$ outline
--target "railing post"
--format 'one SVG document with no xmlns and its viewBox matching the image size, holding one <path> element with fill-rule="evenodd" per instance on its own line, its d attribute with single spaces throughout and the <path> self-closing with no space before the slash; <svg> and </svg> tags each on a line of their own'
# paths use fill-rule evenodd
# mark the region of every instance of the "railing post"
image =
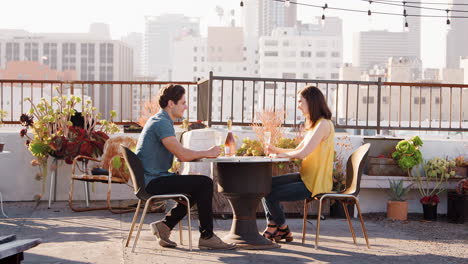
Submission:
<svg viewBox="0 0 468 264">
<path fill-rule="evenodd" d="M 381 77 L 378 78 L 377 87 L 377 115 L 376 126 L 376 130 L 377 134 L 380 134 L 381 130 L 380 124 L 381 116 L 381 92 L 382 84 Z M 390 120 L 389 121 L 390 123 Z"/>
<path fill-rule="evenodd" d="M 73 82 L 69 85 L 71 85 L 70 88 L 70 94 L 73 95 L 74 95 L 74 86 Z"/>
<path fill-rule="evenodd" d="M 212 89 L 213 81 L 213 73 L 211 70 L 209 73 L 208 93 L 208 105 L 207 122 L 207 126 L 210 127 L 211 127 L 212 121 L 212 95 L 213 87 Z M 221 100 L 223 100 L 222 97 Z"/>
</svg>

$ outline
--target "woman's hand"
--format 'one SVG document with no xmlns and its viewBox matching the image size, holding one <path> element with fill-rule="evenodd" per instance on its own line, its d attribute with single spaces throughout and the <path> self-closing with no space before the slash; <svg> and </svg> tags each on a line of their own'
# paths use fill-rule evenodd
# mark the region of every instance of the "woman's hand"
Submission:
<svg viewBox="0 0 468 264">
<path fill-rule="evenodd" d="M 274 158 L 292 158 L 286 153 L 272 153 L 274 154 L 270 154 L 269 157 Z"/>
</svg>

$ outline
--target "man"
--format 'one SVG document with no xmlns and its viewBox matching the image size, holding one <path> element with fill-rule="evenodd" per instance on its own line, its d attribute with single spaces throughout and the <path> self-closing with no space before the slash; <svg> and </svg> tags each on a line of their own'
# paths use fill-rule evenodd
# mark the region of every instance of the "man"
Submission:
<svg viewBox="0 0 468 264">
<path fill-rule="evenodd" d="M 184 88 L 179 85 L 170 85 L 160 90 L 159 99 L 160 111 L 149 119 L 145 125 L 137 144 L 136 153 L 141 160 L 145 171 L 145 177 L 146 191 L 151 194 L 158 194 L 181 193 L 190 195 L 191 205 L 197 204 L 200 227 L 199 249 L 235 249 L 235 244 L 225 243 L 213 233 L 213 217 L 212 206 L 213 182 L 209 177 L 201 175 L 178 175 L 167 171 L 172 167 L 174 155 L 182 162 L 208 157 L 217 157 L 221 151 L 220 147 L 216 146 L 204 151 L 195 151 L 183 147 L 176 138 L 173 121 L 182 117 L 184 112 L 187 108 Z M 178 245 L 169 239 L 171 231 L 178 222 L 186 216 L 187 206 L 178 202 L 165 217 L 162 221 L 155 222 L 150 224 L 153 233 L 158 238 L 160 246 L 167 247 L 174 247 Z"/>
</svg>

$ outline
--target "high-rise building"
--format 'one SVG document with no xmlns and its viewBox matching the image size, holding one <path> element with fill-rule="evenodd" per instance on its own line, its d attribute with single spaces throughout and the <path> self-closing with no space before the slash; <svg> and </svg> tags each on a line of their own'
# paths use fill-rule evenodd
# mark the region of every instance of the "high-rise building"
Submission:
<svg viewBox="0 0 468 264">
<path fill-rule="evenodd" d="M 388 58 L 397 56 L 400 57 L 417 57 L 411 49 L 409 42 L 409 36 L 407 32 L 394 32 L 382 31 L 368 31 L 355 33 L 353 43 L 353 65 L 360 67 L 363 70 L 367 70 L 371 68 L 375 65 L 386 64 L 388 59 Z"/>
<path fill-rule="evenodd" d="M 143 70 L 143 35 L 142 33 L 132 32 L 127 35 L 122 37 L 121 40 L 123 42 L 133 49 L 133 76 L 142 76 L 144 75 Z"/>
<path fill-rule="evenodd" d="M 450 25 L 451 27 L 447 34 L 446 47 L 446 68 L 458 68 L 460 65 L 460 57 L 468 56 L 468 34 L 465 33 L 468 27 L 468 20 L 461 18 L 452 18 L 452 16 L 457 16 L 461 13 L 456 13 L 450 12 Z M 460 5 L 455 5 L 456 4 L 466 4 L 466 1 L 456 0 L 451 1 L 454 5 L 452 5 L 452 9 L 459 9 Z M 460 14 L 465 14 L 464 12 Z"/>
<path fill-rule="evenodd" d="M 54 71 L 75 71 L 78 80 L 87 81 L 128 81 L 133 79 L 133 53 L 132 49 L 122 42 L 117 40 L 112 40 L 105 36 L 88 33 L 31 33 L 20 30 L 0 30 L 0 68 L 5 69 L 8 62 L 17 61 L 35 61 L 47 66 Z M 118 95 L 113 93 L 114 89 L 108 83 L 99 87 L 82 87 L 84 95 L 90 96 L 94 98 L 94 102 L 100 112 L 107 116 L 110 110 L 116 108 L 114 102 L 120 102 Z M 28 76 L 29 73 L 25 71 L 22 76 Z M 79 86 L 74 89 L 78 90 Z M 125 108 L 121 110 L 124 112 Z"/>
<path fill-rule="evenodd" d="M 172 79 L 171 73 L 172 69 L 171 60 L 172 62 L 173 48 L 172 43 L 176 40 L 188 35 L 195 36 L 200 36 L 199 22 L 199 18 L 190 18 L 180 14 L 165 14 L 157 17 L 149 16 L 145 17 L 144 55 L 145 75 L 150 76 L 155 76 L 159 79 L 170 80 Z"/>
<path fill-rule="evenodd" d="M 263 0 L 248 0 L 244 2 L 244 6 L 242 10 L 244 19 L 244 34 L 248 37 L 271 36 L 272 30 L 278 27 L 293 27 L 296 25 L 297 17 L 297 5 L 293 4 L 286 6 L 285 3 L 279 1 Z"/>
<path fill-rule="evenodd" d="M 410 52 L 411 56 L 415 57 L 417 59 L 421 59 L 421 17 L 420 19 L 421 11 L 421 5 L 419 0 L 416 0 L 406 4 L 406 11 L 408 15 L 406 18 L 408 25 L 408 48 Z M 403 21 L 403 27 L 405 27 L 405 21 Z"/>
</svg>

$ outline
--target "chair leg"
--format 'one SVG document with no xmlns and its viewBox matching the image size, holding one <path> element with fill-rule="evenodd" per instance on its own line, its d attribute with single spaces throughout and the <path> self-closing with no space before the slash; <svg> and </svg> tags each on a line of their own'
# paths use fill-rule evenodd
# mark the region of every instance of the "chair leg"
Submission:
<svg viewBox="0 0 468 264">
<path fill-rule="evenodd" d="M 307 219 L 308 211 L 308 206 L 307 199 L 304 199 L 303 217 L 302 237 L 302 244 L 306 243 L 305 242 L 306 230 Z"/>
<path fill-rule="evenodd" d="M 356 206 L 358 211 L 358 215 L 360 220 L 361 226 L 368 249 L 370 249 L 370 245 L 369 244 L 367 232 L 365 227 L 361 212 L 358 200 L 359 199 L 355 198 Z"/>
<path fill-rule="evenodd" d="M 74 207 L 73 202 L 74 180 L 75 181 L 72 177 L 71 179 L 69 195 L 69 201 L 68 201 L 70 209 L 75 212 L 93 211 L 96 210 L 104 210 L 108 209 L 108 206 L 104 207 L 86 208 L 80 208 Z"/>
<path fill-rule="evenodd" d="M 350 232 L 351 232 L 354 243 L 355 244 L 357 245 L 356 237 L 354 229 L 352 225 L 352 224 L 349 213 L 347 206 L 348 203 L 344 201 L 340 201 L 344 210 L 348 224 Z"/>
<path fill-rule="evenodd" d="M 140 208 L 141 204 L 141 200 L 139 198 L 135 213 L 133 217 L 131 227 L 128 234 L 127 240 L 125 246 L 126 247 L 128 247 L 134 228 L 138 215 Z"/>
<path fill-rule="evenodd" d="M 183 232 L 182 219 L 181 222 L 180 220 L 178 224 L 179 228 L 179 236 L 180 244 L 183 245 Z"/>
<path fill-rule="evenodd" d="M 319 201 L 319 206 L 317 219 L 317 223 L 315 243 L 315 249 L 318 249 L 318 244 L 320 229 L 321 212 L 322 210 L 322 203 L 325 196 L 322 196 Z"/>
<path fill-rule="evenodd" d="M 187 208 L 188 226 L 189 246 L 189 250 L 192 251 L 192 241 L 191 224 L 191 208 L 189 199 L 185 196 L 184 197 L 184 198 L 187 202 Z"/>
<path fill-rule="evenodd" d="M 134 243 L 133 242 L 132 251 L 133 253 L 135 249 L 138 241 L 139 237 L 144 221 L 149 205 L 152 201 L 152 199 L 150 199 L 146 201 L 145 205 L 140 221 L 137 232 Z"/>
</svg>

